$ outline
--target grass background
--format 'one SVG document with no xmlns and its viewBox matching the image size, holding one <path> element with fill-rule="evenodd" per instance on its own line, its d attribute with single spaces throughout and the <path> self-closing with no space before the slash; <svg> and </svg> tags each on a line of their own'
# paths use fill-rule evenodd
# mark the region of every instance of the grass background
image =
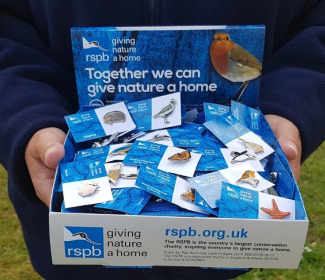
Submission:
<svg viewBox="0 0 325 280">
<path fill-rule="evenodd" d="M 298 270 L 260 269 L 255 269 L 243 276 L 235 279 L 240 280 L 300 280 L 304 279 L 313 280 L 325 280 L 325 177 L 324 173 L 325 167 L 325 141 L 312 156 L 303 164 L 302 169 L 300 188 L 304 201 L 310 223 L 305 248 Z M 15 280 L 19 279 L 36 280 L 41 279 L 35 272 L 31 266 L 23 239 L 19 222 L 7 195 L 7 174 L 0 164 L 0 280 Z"/>
</svg>

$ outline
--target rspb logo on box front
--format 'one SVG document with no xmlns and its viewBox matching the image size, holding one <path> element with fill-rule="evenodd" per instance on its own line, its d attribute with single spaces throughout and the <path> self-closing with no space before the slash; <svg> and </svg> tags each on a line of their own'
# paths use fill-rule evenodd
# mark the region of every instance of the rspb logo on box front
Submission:
<svg viewBox="0 0 325 280">
<path fill-rule="evenodd" d="M 64 234 L 65 256 L 68 258 L 104 258 L 103 228 L 99 227 L 80 227 L 64 226 Z"/>
</svg>

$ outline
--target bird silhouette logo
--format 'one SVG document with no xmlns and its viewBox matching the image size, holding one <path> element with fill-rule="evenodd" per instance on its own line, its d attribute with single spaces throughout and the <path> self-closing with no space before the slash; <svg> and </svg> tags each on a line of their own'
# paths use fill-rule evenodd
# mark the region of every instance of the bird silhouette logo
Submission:
<svg viewBox="0 0 325 280">
<path fill-rule="evenodd" d="M 70 228 L 64 227 L 64 240 L 67 241 L 71 241 L 84 240 L 94 245 L 101 245 L 101 243 L 96 242 L 92 240 L 88 237 L 87 233 L 83 231 L 80 231 L 80 230 L 74 233 L 73 232 L 72 233 Z"/>
<path fill-rule="evenodd" d="M 108 50 L 100 46 L 99 42 L 97 41 L 90 41 L 92 42 L 87 41 L 84 37 L 82 37 L 83 49 L 97 48 L 103 51 L 108 51 Z"/>
<path fill-rule="evenodd" d="M 210 57 L 213 65 L 216 71 L 223 77 L 227 79 L 232 82 L 241 82 L 241 85 L 233 95 L 232 99 L 240 92 L 236 100 L 239 101 L 248 85 L 251 80 L 255 79 L 261 75 L 262 65 L 260 61 L 253 55 L 244 48 L 230 39 L 230 36 L 226 33 L 216 33 L 210 46 Z"/>
<path fill-rule="evenodd" d="M 85 240 L 92 244 L 96 245 L 100 245 L 102 244 L 92 241 L 94 240 L 89 239 L 86 233 L 82 232 L 79 232 L 71 235 L 74 237 L 75 237 L 77 238 L 73 240 Z"/>
</svg>

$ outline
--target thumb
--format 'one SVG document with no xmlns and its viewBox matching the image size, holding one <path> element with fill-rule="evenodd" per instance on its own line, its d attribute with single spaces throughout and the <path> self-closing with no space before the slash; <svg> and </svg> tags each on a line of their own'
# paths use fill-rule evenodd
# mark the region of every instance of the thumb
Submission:
<svg viewBox="0 0 325 280">
<path fill-rule="evenodd" d="M 301 142 L 298 129 L 292 122 L 284 118 L 278 116 L 272 115 L 266 115 L 266 118 L 272 129 L 281 147 L 289 162 L 291 168 L 295 177 L 298 183 L 300 179 L 301 163 Z"/>
<path fill-rule="evenodd" d="M 25 159 L 35 191 L 40 200 L 49 206 L 50 204 L 50 200 L 55 173 L 56 166 L 63 157 L 65 152 L 63 145 L 65 137 L 65 133 L 59 129 L 55 128 L 47 128 L 40 130 L 33 135 L 28 144 L 25 151 Z"/>
<path fill-rule="evenodd" d="M 35 159 L 41 160 L 47 168 L 55 169 L 60 160 L 63 158 L 65 152 L 63 145 L 65 138 L 66 134 L 58 128 L 46 128 L 41 130 L 34 134 L 28 145 L 27 149 L 29 149 L 31 156 Z"/>
</svg>

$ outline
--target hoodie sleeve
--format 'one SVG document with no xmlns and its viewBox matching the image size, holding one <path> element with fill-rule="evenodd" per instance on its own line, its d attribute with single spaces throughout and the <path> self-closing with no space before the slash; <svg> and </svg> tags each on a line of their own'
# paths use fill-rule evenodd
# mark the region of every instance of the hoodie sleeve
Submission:
<svg viewBox="0 0 325 280">
<path fill-rule="evenodd" d="M 56 127 L 68 131 L 63 117 L 77 110 L 76 93 L 73 72 L 66 69 L 56 56 L 38 35 L 37 31 L 33 28 L 28 6 L 25 1 L 20 1 L 19 8 L 12 7 L 0 8 L 0 137 L 0 162 L 8 172 L 9 185 L 17 187 L 20 193 L 30 201 L 39 203 L 30 178 L 24 158 L 25 149 L 28 142 L 35 132 L 46 127 Z"/>
<path fill-rule="evenodd" d="M 290 33 L 286 42 L 268 59 L 264 62 L 262 75 L 259 106 L 264 114 L 273 114 L 281 116 L 290 120 L 298 127 L 302 143 L 302 163 L 325 139 L 325 29 L 325 1 L 320 1 L 317 5 L 308 10 L 307 8 L 303 10 L 304 14 L 298 16 L 296 21 L 292 24 Z"/>
</svg>

